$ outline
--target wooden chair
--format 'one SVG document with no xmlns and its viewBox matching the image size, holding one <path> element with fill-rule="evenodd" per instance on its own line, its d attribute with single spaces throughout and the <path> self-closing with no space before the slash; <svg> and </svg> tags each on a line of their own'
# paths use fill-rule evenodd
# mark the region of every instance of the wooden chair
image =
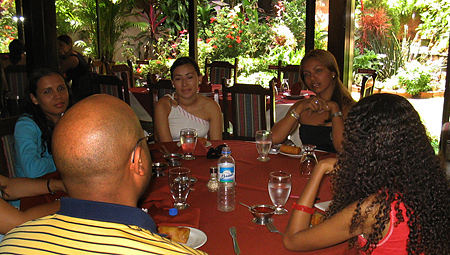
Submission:
<svg viewBox="0 0 450 255">
<path fill-rule="evenodd" d="M 123 64 L 119 65 L 115 65 L 111 66 L 107 74 L 110 75 L 114 75 L 123 80 L 127 81 L 127 87 L 130 88 L 135 87 L 135 84 L 133 74 L 133 69 L 127 65 Z"/>
<path fill-rule="evenodd" d="M 224 120 L 224 139 L 247 140 L 254 141 L 256 131 L 269 129 L 274 125 L 275 119 L 275 98 L 273 84 L 267 89 L 259 85 L 243 84 L 234 84 L 234 86 L 228 87 L 226 85 L 226 79 L 222 79 L 223 108 Z M 269 111 L 269 127 L 267 124 L 266 112 Z M 229 125 L 230 121 L 232 126 L 232 132 L 231 134 Z M 231 113 L 229 109 L 231 103 Z"/>
<path fill-rule="evenodd" d="M 127 80 L 123 80 L 114 75 L 97 75 L 93 77 L 91 84 L 93 85 L 95 93 L 108 94 L 116 97 L 124 101 L 130 105 L 130 100 L 129 95 L 128 84 Z M 126 74 L 122 74 L 122 76 L 126 76 Z"/>
<path fill-rule="evenodd" d="M 363 98 L 367 96 L 372 95 L 374 90 L 375 82 L 377 75 L 377 74 L 376 70 L 370 69 L 358 69 L 357 72 L 357 74 L 362 74 L 363 76 L 360 93 L 360 98 Z M 372 79 L 372 83 L 368 83 L 368 81 L 371 77 Z"/>
<path fill-rule="evenodd" d="M 277 78 L 278 80 L 276 85 L 278 89 L 279 88 L 280 88 L 282 80 L 283 79 L 288 79 L 289 86 L 292 87 L 292 86 L 300 81 L 300 66 L 298 65 L 290 65 L 282 66 L 282 62 L 283 61 L 279 60 L 277 65 L 269 65 L 268 69 L 271 70 L 277 70 Z"/>
<path fill-rule="evenodd" d="M 205 75 L 209 75 L 209 81 L 213 84 L 221 84 L 223 78 L 229 79 L 233 78 L 233 83 L 237 83 L 237 76 L 238 60 L 239 59 L 235 58 L 235 64 L 233 65 L 230 63 L 226 61 L 212 61 L 210 64 L 208 58 L 206 58 L 205 63 Z M 232 74 L 233 71 L 233 76 Z"/>
<path fill-rule="evenodd" d="M 15 177 L 15 160 L 14 137 L 14 133 L 15 125 L 19 116 L 13 116 L 15 117 L 4 118 L 0 119 L 0 136 L 1 140 L 0 149 L 0 174 L 10 177 Z"/>
<path fill-rule="evenodd" d="M 107 62 L 105 57 L 102 57 L 102 59 L 95 59 L 95 60 L 91 58 L 88 59 L 88 64 L 90 72 L 94 74 L 99 74 L 104 75 L 102 74 L 107 74 L 109 65 L 110 65 L 109 62 Z"/>
<path fill-rule="evenodd" d="M 26 92 L 27 80 L 28 73 L 25 65 L 17 65 L 15 66 L 9 66 L 4 69 L 7 84 L 6 89 L 4 96 L 8 110 L 9 110 L 10 116 L 19 115 L 23 113 L 24 108 L 26 104 L 26 97 L 29 96 Z"/>
<path fill-rule="evenodd" d="M 147 78 L 147 82 L 150 93 L 149 92 L 150 98 L 150 104 L 151 112 L 149 113 L 152 118 L 154 118 L 154 106 L 156 102 L 167 94 L 171 94 L 176 91 L 172 85 L 172 81 L 167 79 L 161 79 L 156 82 L 154 82 L 151 76 L 151 74 L 148 74 Z"/>
</svg>

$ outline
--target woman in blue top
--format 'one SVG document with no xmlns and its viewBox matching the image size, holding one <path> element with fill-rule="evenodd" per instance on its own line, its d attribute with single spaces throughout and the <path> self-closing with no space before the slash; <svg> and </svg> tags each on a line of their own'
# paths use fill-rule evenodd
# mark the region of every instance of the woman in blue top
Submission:
<svg viewBox="0 0 450 255">
<path fill-rule="evenodd" d="M 70 105 L 69 94 L 68 88 L 63 77 L 56 71 L 49 69 L 37 69 L 31 75 L 29 81 L 28 92 L 30 96 L 25 112 L 18 120 L 16 124 L 14 133 L 16 158 L 15 166 L 16 170 L 16 177 L 23 177 L 36 178 L 51 172 L 57 171 L 52 157 L 51 142 L 52 133 L 55 125 Z"/>
</svg>

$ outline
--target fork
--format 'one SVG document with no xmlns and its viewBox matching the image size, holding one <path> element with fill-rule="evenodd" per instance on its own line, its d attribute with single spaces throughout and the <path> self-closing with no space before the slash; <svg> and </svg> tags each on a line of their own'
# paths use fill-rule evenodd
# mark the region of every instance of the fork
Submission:
<svg viewBox="0 0 450 255">
<path fill-rule="evenodd" d="M 282 235 L 283 236 L 285 235 L 277 229 L 273 224 L 272 221 L 267 221 L 265 224 L 269 231 L 273 233 L 278 233 Z"/>
</svg>

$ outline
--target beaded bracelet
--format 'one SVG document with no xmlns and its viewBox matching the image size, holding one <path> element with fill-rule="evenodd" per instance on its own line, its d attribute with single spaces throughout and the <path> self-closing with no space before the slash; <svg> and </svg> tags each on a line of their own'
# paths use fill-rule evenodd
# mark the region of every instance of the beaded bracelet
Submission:
<svg viewBox="0 0 450 255">
<path fill-rule="evenodd" d="M 47 180 L 47 188 L 50 194 L 52 194 L 52 195 L 56 193 L 52 191 L 50 187 L 50 180 L 52 180 L 52 178 L 51 178 Z"/>
<path fill-rule="evenodd" d="M 296 210 L 303 211 L 309 214 L 314 214 L 315 210 L 316 209 L 312 208 L 302 205 L 298 205 L 297 203 L 294 203 L 292 207 L 292 208 Z"/>
</svg>

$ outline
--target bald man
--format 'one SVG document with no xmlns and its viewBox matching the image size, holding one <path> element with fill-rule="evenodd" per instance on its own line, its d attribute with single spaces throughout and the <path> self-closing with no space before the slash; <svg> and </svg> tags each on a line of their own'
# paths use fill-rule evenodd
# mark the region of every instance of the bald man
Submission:
<svg viewBox="0 0 450 255">
<path fill-rule="evenodd" d="M 60 172 L 69 198 L 61 198 L 61 210 L 53 215 L 28 222 L 16 228 L 6 235 L 4 240 L 0 245 L 0 252 L 10 252 L 20 254 L 40 254 L 49 253 L 72 254 L 91 254 L 96 253 L 125 254 L 205 254 L 205 253 L 171 241 L 156 234 L 156 225 L 150 216 L 137 207 L 138 200 L 148 185 L 151 175 L 151 159 L 142 128 L 137 117 L 129 106 L 117 98 L 103 94 L 89 97 L 79 102 L 66 112 L 55 127 L 52 140 L 53 156 L 57 168 Z"/>
</svg>

